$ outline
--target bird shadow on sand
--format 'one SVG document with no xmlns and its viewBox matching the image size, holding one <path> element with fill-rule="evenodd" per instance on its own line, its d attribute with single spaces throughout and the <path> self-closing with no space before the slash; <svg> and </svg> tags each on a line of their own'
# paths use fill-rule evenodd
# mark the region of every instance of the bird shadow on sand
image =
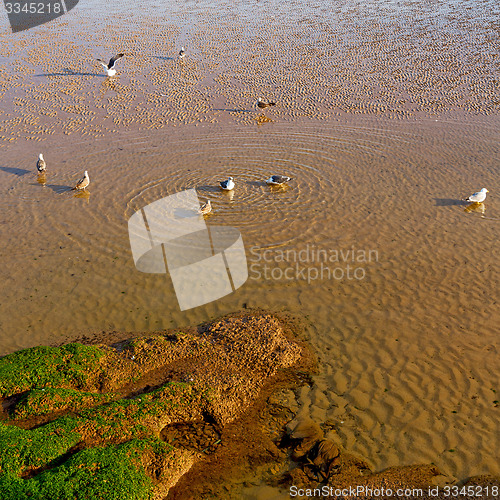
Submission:
<svg viewBox="0 0 500 500">
<path fill-rule="evenodd" d="M 197 186 L 196 189 L 197 191 L 204 192 L 212 192 L 212 193 L 221 191 L 221 189 L 219 186 L 209 185 L 204 185 L 202 186 Z M 190 188 L 186 187 L 182 189 L 188 189 Z"/>
<path fill-rule="evenodd" d="M 36 77 L 44 77 L 65 76 L 91 76 L 104 78 L 107 76 L 105 75 L 100 73 L 80 72 L 65 68 L 61 72 L 57 73 L 53 73 L 37 74 L 33 76 Z"/>
<path fill-rule="evenodd" d="M 29 170 L 12 167 L 0 167 L 0 170 L 2 170 L 6 172 L 20 177 L 30 173 L 30 171 Z"/>
<path fill-rule="evenodd" d="M 462 206 L 467 204 L 467 202 L 463 200 L 453 199 L 447 199 L 435 198 L 436 206 Z"/>
<path fill-rule="evenodd" d="M 152 58 L 161 60 L 168 61 L 175 60 L 175 58 L 174 57 L 162 56 L 151 56 Z"/>
<path fill-rule="evenodd" d="M 251 113 L 252 111 L 253 110 L 234 108 L 217 108 L 212 110 L 215 111 L 232 112 L 239 113 Z"/>
<path fill-rule="evenodd" d="M 61 194 L 63 193 L 72 191 L 72 187 L 71 186 L 63 185 L 49 184 L 45 184 L 45 187 L 49 188 L 57 194 Z"/>
</svg>

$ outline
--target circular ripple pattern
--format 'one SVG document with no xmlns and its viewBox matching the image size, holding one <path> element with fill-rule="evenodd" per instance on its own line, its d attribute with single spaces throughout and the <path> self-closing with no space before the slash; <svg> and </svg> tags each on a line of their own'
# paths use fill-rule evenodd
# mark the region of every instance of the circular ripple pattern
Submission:
<svg viewBox="0 0 500 500">
<path fill-rule="evenodd" d="M 169 145 L 170 152 L 164 156 L 159 152 L 154 164 L 161 165 L 161 176 L 148 180 L 144 186 L 135 192 L 128 203 L 127 216 L 155 200 L 186 189 L 195 188 L 201 203 L 211 199 L 214 212 L 205 218 L 208 224 L 229 225 L 239 228 L 246 236 L 258 239 L 261 234 L 272 235 L 267 243 L 273 245 L 289 243 L 294 234 L 304 237 L 320 232 L 327 212 L 337 200 L 346 199 L 347 194 L 346 187 L 353 182 L 352 175 L 337 164 L 347 151 L 352 153 L 357 146 L 345 137 L 341 139 L 325 136 L 320 149 L 316 143 L 318 136 L 287 132 L 282 135 L 270 134 L 264 137 L 260 134 L 246 133 L 220 136 L 210 139 L 197 139 L 190 142 L 184 141 Z M 293 179 L 285 186 L 270 186 L 265 183 L 266 178 L 276 174 L 289 176 Z M 219 182 L 233 176 L 235 189 L 229 192 L 220 189 Z M 158 168 L 151 165 L 148 169 L 150 176 L 154 177 Z"/>
<path fill-rule="evenodd" d="M 205 218 L 208 224 L 233 226 L 241 230 L 250 243 L 265 246 L 292 244 L 295 238 L 314 241 L 330 224 L 337 228 L 350 224 L 363 228 L 380 210 L 397 209 L 401 198 L 414 199 L 417 195 L 413 186 L 426 181 L 426 161 L 413 134 L 392 128 L 336 125 L 327 133 L 312 127 L 303 127 L 299 133 L 292 126 L 283 124 L 266 133 L 244 129 L 208 137 L 198 132 L 190 139 L 177 134 L 167 141 L 158 133 L 147 136 L 127 134 L 109 140 L 87 141 L 50 147 L 46 154 L 48 168 L 45 181 L 42 185 L 34 170 L 36 155 L 33 149 L 31 166 L 24 157 L 9 162 L 9 186 L 0 202 L 3 208 L 17 211 L 17 227 L 28 225 L 42 228 L 48 234 L 53 228 L 61 239 L 72 238 L 82 248 L 92 247 L 94 252 L 109 253 L 119 248 L 128 252 L 127 221 L 133 213 L 154 201 L 186 189 L 196 188 L 201 203 L 211 199 L 214 212 Z M 82 175 L 84 169 L 90 170 L 91 184 L 86 194 L 69 190 Z M 289 175 L 293 179 L 283 187 L 268 186 L 264 180 L 275 174 Z M 218 183 L 229 176 L 234 177 L 236 188 L 230 192 L 221 190 Z M 445 187 L 450 167 L 440 167 L 437 182 Z M 391 171 L 386 168 L 387 162 L 399 166 Z M 454 155 L 451 150 L 443 153 Z M 22 202 L 23 208 L 15 209 Z"/>
<path fill-rule="evenodd" d="M 55 232 L 58 240 L 63 241 L 69 238 L 81 248 L 92 248 L 94 253 L 110 253 L 120 246 L 128 247 L 126 222 L 134 212 L 154 201 L 186 189 L 196 188 L 201 204 L 210 198 L 214 212 L 205 218 L 208 224 L 235 226 L 253 242 L 265 245 L 279 245 L 292 242 L 294 234 L 312 238 L 319 231 L 334 203 L 348 197 L 347 187 L 355 181 L 343 163 L 342 157 L 360 153 L 360 144 L 347 136 L 324 136 L 319 147 L 317 134 L 305 132 L 297 135 L 286 126 L 283 133 L 265 135 L 248 131 L 211 137 L 172 140 L 165 144 L 160 136 L 131 136 L 109 141 L 85 141 L 72 145 L 53 146 L 46 155 L 47 173 L 42 184 L 35 172 L 28 171 L 24 159 L 12 164 L 16 174 L 12 177 L 7 196 L 2 198 L 2 205 L 12 207 L 26 200 L 16 218 L 19 227 L 38 226 L 47 234 Z M 76 193 L 70 189 L 82 175 L 86 168 L 92 180 L 87 192 Z M 293 179 L 283 187 L 268 186 L 264 180 L 275 174 L 288 175 Z M 218 184 L 229 176 L 234 178 L 237 187 L 231 192 L 223 191 Z M 374 151 L 374 143 L 366 147 Z"/>
</svg>

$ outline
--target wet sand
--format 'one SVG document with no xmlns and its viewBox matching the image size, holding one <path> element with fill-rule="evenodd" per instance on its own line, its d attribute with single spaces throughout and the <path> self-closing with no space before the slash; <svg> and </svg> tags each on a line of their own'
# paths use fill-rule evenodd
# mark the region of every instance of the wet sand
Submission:
<svg viewBox="0 0 500 500">
<path fill-rule="evenodd" d="M 4 354 L 29 346 L 64 341 L 96 331 L 147 331 L 194 324 L 239 309 L 244 305 L 300 313 L 309 320 L 308 336 L 320 359 L 320 374 L 301 393 L 301 413 L 335 425 L 346 449 L 367 458 L 376 471 L 392 465 L 433 462 L 447 475 L 459 478 L 480 474 L 498 474 L 498 342 L 499 136 L 498 6 L 492 2 L 449 2 L 434 4 L 344 4 L 333 7 L 318 2 L 287 7 L 271 3 L 213 7 L 208 3 L 176 4 L 168 10 L 133 17 L 122 4 L 105 13 L 89 3 L 76 7 L 74 14 L 26 33 L 0 35 L 0 225 L 3 265 L 0 271 L 0 351 Z M 211 198 L 215 210 L 206 223 L 239 227 L 248 253 L 249 281 L 235 293 L 216 302 L 181 313 L 168 277 L 138 273 L 131 258 L 126 222 L 134 212 L 155 199 L 195 186 L 201 199 Z M 375 251 L 378 257 L 370 262 L 325 262 L 343 278 L 285 279 L 286 268 L 320 270 L 322 263 L 312 259 L 312 247 L 328 252 Z M 117 63 L 118 78 L 107 81 L 94 59 L 122 50 L 129 54 Z M 490 190 L 483 211 L 466 212 L 461 199 L 484 186 Z M 295 178 L 285 190 L 272 190 L 261 182 L 276 172 Z M 88 193 L 75 198 L 68 188 L 88 169 L 92 181 Z M 251 109 L 258 95 L 278 99 L 278 106 L 263 114 Z M 49 163 L 45 184 L 39 184 L 34 168 L 39 151 Z M 233 198 L 213 187 L 232 174 L 237 185 Z M 348 278 L 347 265 L 364 270 L 363 279 Z M 182 43 L 188 49 L 184 63 L 174 59 Z"/>
</svg>

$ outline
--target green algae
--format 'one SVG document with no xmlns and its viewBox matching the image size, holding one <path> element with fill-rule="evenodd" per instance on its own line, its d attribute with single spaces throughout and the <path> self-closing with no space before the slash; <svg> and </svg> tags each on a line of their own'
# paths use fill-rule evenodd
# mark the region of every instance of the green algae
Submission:
<svg viewBox="0 0 500 500">
<path fill-rule="evenodd" d="M 73 343 L 59 347 L 51 347 L 41 346 L 23 350 L 9 355 L 0 359 L 0 397 L 6 397 L 29 390 L 50 387 L 86 388 L 90 386 L 90 380 L 94 380 L 102 370 L 100 363 L 107 353 L 97 346 L 86 346 L 79 343 Z"/>
<path fill-rule="evenodd" d="M 112 393 L 96 393 L 67 389 L 48 387 L 47 388 L 31 390 L 24 394 L 16 405 L 14 410 L 11 414 L 12 418 L 19 419 L 48 415 L 56 411 L 71 410 L 99 405 L 117 398 L 117 395 Z"/>
<path fill-rule="evenodd" d="M 122 444 L 91 448 L 77 452 L 64 462 L 29 479 L 22 479 L 18 476 L 9 472 L 0 474 L 0 492 L 3 500 L 21 500 L 25 499 L 48 500 L 73 500 L 85 498 L 87 500 L 143 500 L 151 498 L 153 482 L 147 474 L 141 461 L 145 453 L 152 453 L 156 456 L 164 456 L 170 454 L 173 448 L 156 438 L 133 440 Z"/>
<path fill-rule="evenodd" d="M 151 392 L 132 399 L 124 399 L 108 403 L 95 408 L 84 410 L 78 413 L 78 426 L 83 427 L 92 427 L 95 434 L 106 440 L 113 441 L 136 438 L 151 435 L 156 423 L 165 415 L 175 416 L 176 412 L 182 411 L 188 408 L 203 408 L 206 391 L 195 389 L 192 384 L 176 382 L 170 382 Z"/>
<path fill-rule="evenodd" d="M 152 427 L 163 416 L 179 409 L 203 403 L 206 390 L 196 390 L 191 383 L 169 382 L 163 386 L 139 397 L 109 402 L 94 408 L 80 409 L 34 429 L 28 430 L 0 422 L 0 499 L 71 499 L 75 498 L 140 500 L 149 498 L 153 483 L 141 465 L 140 458 L 146 450 L 156 455 L 168 453 L 172 448 L 158 439 Z M 103 447 L 90 447 L 71 455 L 73 447 L 82 443 L 89 434 L 96 442 L 114 443 Z M 60 397 L 67 395 L 75 406 L 86 398 L 74 398 L 76 390 L 51 390 L 52 394 L 56 394 Z M 34 473 L 34 477 L 27 478 L 22 477 Z M 23 404 L 28 400 L 20 400 Z"/>
<path fill-rule="evenodd" d="M 0 422 L 0 496 L 1 500 L 42 499 L 106 499 L 141 500 L 150 498 L 153 482 L 145 472 L 140 459 L 146 451 L 162 455 L 172 450 L 171 446 L 157 439 L 149 427 L 141 423 L 146 416 L 160 416 L 162 409 L 170 407 L 169 403 L 157 401 L 153 407 L 150 401 L 123 400 L 91 410 L 87 410 L 76 416 L 65 416 L 35 429 L 27 430 Z M 103 447 L 90 447 L 76 453 L 69 458 L 72 448 L 81 443 L 83 437 L 90 429 L 93 437 L 105 442 L 125 441 Z M 33 472 L 38 474 L 28 479 L 22 477 Z"/>
<path fill-rule="evenodd" d="M 77 422 L 73 418 L 64 417 L 41 427 L 30 430 L 23 429 L 0 422 L 0 474 L 5 473 L 20 475 L 27 471 L 42 467 L 64 454 L 81 440 L 81 435 L 75 430 Z"/>
<path fill-rule="evenodd" d="M 274 339 L 280 330 L 267 319 L 244 322 L 244 330 L 256 328 L 260 332 L 264 323 L 270 330 L 268 340 L 244 349 L 248 342 L 242 339 L 242 330 L 231 321 L 216 324 L 214 336 L 222 339 L 217 346 L 209 339 L 181 333 L 139 338 L 121 344 L 119 349 L 103 346 L 88 346 L 76 343 L 60 347 L 35 347 L 0 358 L 0 397 L 5 408 L 0 423 L 0 496 L 2 500 L 25 499 L 148 499 L 153 491 L 163 491 L 190 467 L 195 459 L 192 451 L 181 447 L 173 448 L 159 440 L 162 429 L 171 424 L 214 420 L 221 424 L 232 420 L 257 392 L 261 381 L 273 370 L 294 362 L 300 352 L 300 348 L 287 346 L 285 339 Z M 253 373 L 256 356 L 264 357 L 269 349 L 276 354 L 270 368 L 266 365 L 262 373 Z M 164 382 L 172 377 L 189 382 L 174 381 Z M 205 362 L 201 371 L 192 368 Z"/>
</svg>

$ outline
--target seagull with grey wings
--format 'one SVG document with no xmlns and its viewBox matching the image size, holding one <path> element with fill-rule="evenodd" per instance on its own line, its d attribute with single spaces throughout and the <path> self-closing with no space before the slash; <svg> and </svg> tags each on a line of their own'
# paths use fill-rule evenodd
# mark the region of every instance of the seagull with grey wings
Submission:
<svg viewBox="0 0 500 500">
<path fill-rule="evenodd" d="M 46 172 L 46 163 L 45 161 L 42 153 L 40 153 L 39 156 L 36 166 L 39 173 L 41 174 Z"/>
<path fill-rule="evenodd" d="M 266 183 L 270 185 L 283 185 L 289 181 L 291 180 L 291 178 L 286 176 L 278 175 L 272 175 L 268 180 L 267 178 Z"/>
<path fill-rule="evenodd" d="M 230 191 L 234 189 L 235 185 L 233 181 L 233 177 L 229 177 L 228 179 L 219 183 L 221 188 L 226 191 Z"/>
<path fill-rule="evenodd" d="M 263 99 L 259 97 L 256 103 L 256 104 L 258 108 L 263 109 L 276 105 L 276 102 L 275 102 L 268 100 Z"/>
<path fill-rule="evenodd" d="M 74 190 L 78 190 L 76 191 L 86 190 L 86 189 L 90 183 L 90 181 L 89 176 L 87 171 L 84 172 L 84 177 L 78 181 L 76 185 L 71 189 Z"/>
<path fill-rule="evenodd" d="M 101 59 L 97 59 L 95 60 L 99 61 L 106 71 L 108 77 L 112 77 L 116 75 L 116 70 L 114 69 L 116 61 L 125 55 L 124 53 L 120 53 L 110 59 L 109 63 L 107 63 Z"/>
<path fill-rule="evenodd" d="M 487 193 L 489 192 L 486 188 L 482 188 L 480 191 L 473 194 L 468 197 L 465 201 L 469 202 L 478 203 L 482 203 L 486 198 Z"/>
</svg>

